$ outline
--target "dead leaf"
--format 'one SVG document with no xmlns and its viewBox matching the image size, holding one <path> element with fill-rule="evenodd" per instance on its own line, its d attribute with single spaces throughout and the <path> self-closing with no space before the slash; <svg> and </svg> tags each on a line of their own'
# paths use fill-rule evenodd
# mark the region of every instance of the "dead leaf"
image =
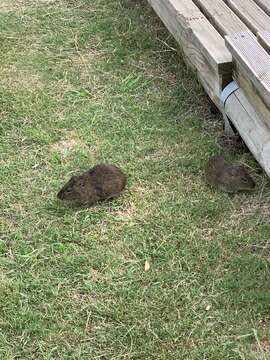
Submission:
<svg viewBox="0 0 270 360">
<path fill-rule="evenodd" d="M 144 268 L 145 272 L 149 271 L 150 267 L 150 265 L 148 261 L 146 259 Z"/>
</svg>

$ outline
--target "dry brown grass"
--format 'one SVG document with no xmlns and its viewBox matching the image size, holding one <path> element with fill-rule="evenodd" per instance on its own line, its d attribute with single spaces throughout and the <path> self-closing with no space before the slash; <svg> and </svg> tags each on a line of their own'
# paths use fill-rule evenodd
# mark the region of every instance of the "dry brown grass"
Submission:
<svg viewBox="0 0 270 360">
<path fill-rule="evenodd" d="M 3 85 L 12 90 L 26 90 L 31 92 L 35 92 L 43 89 L 44 84 L 42 80 L 41 75 L 33 72 L 29 70 L 19 70 L 14 64 L 9 66 L 3 67 L 1 69 L 1 77 L 2 75 L 1 81 Z"/>
<path fill-rule="evenodd" d="M 198 97 L 197 84 L 183 65 L 177 66 L 179 59 L 166 43 L 172 43 L 160 22 L 154 21 L 154 13 L 139 0 L 83 0 L 41 1 L 3 0 L 0 4 L 3 22 L 2 81 L 4 88 L 2 92 L 3 112 L 0 125 L 0 189 L 1 208 L 0 215 L 0 328 L 0 359 L 7 360 L 15 358 L 29 359 L 68 358 L 84 360 L 93 359 L 199 359 L 203 357 L 240 360 L 235 351 L 250 351 L 250 342 L 241 348 L 231 335 L 251 334 L 252 342 L 256 344 L 251 328 L 258 329 L 262 345 L 269 353 L 268 344 L 264 339 L 269 306 L 266 257 L 252 256 L 241 248 L 251 230 L 257 246 L 269 246 L 264 242 L 267 228 L 255 227 L 268 218 L 267 200 L 260 195 L 260 185 L 254 194 L 231 197 L 208 188 L 203 179 L 203 166 L 206 156 L 214 151 L 214 137 L 222 124 L 213 117 L 208 121 L 208 107 Z M 84 207 L 69 206 L 57 200 L 55 194 L 71 174 L 78 174 L 100 161 L 110 161 L 118 164 L 128 173 L 128 186 L 119 198 Z"/>
<path fill-rule="evenodd" d="M 78 139 L 70 138 L 71 139 L 62 140 L 58 142 L 51 145 L 50 148 L 53 151 L 59 152 L 60 153 L 65 154 L 71 151 L 75 148 L 81 146 L 82 148 L 82 144 Z"/>
<path fill-rule="evenodd" d="M 29 8 L 33 7 L 34 8 L 43 6 L 56 5 L 64 5 L 64 1 L 60 0 L 1 0 L 0 9 L 0 13 L 17 12 L 23 12 Z"/>
</svg>

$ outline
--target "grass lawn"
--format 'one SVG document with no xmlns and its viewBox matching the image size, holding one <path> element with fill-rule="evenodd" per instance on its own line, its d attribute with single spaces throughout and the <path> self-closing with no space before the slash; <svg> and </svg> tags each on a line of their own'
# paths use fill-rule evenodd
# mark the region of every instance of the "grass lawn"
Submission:
<svg viewBox="0 0 270 360">
<path fill-rule="evenodd" d="M 270 194 L 267 180 L 250 154 L 239 155 L 237 159 L 249 165 L 258 185 L 255 193 L 230 196 L 209 189 L 203 181 L 203 166 L 208 157 L 218 151 L 214 138 L 223 131 L 221 118 L 210 114 L 206 96 L 175 50 L 176 44 L 147 4 L 138 0 L 1 0 L 0 5 L 0 92 L 0 311 L 0 359 L 88 359 L 189 360 L 270 359 L 270 301 L 269 268 L 270 246 L 269 206 Z M 118 199 L 88 208 L 67 207 L 56 199 L 56 193 L 71 174 L 77 174 L 102 161 L 112 162 L 121 166 L 129 176 L 127 190 Z M 151 268 L 145 271 L 146 260 Z"/>
</svg>

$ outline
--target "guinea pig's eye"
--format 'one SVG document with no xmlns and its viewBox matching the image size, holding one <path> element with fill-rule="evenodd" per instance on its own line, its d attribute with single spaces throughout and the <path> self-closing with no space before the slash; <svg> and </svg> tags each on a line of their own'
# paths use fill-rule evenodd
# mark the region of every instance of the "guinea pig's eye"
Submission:
<svg viewBox="0 0 270 360">
<path fill-rule="evenodd" d="M 71 188 L 69 188 L 66 190 L 69 194 L 71 192 Z"/>
<path fill-rule="evenodd" d="M 243 183 L 247 183 L 248 181 L 248 179 L 243 177 L 242 176 L 242 181 Z"/>
</svg>

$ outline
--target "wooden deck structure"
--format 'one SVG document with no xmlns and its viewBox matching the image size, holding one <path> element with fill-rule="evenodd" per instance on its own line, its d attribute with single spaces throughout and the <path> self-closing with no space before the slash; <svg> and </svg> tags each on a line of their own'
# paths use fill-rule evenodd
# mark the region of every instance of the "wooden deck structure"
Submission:
<svg viewBox="0 0 270 360">
<path fill-rule="evenodd" d="M 180 45 L 186 61 L 196 72 L 203 86 L 210 97 L 224 115 L 225 119 L 229 119 L 234 125 L 257 160 L 270 177 L 270 0 L 147 0 Z"/>
</svg>

